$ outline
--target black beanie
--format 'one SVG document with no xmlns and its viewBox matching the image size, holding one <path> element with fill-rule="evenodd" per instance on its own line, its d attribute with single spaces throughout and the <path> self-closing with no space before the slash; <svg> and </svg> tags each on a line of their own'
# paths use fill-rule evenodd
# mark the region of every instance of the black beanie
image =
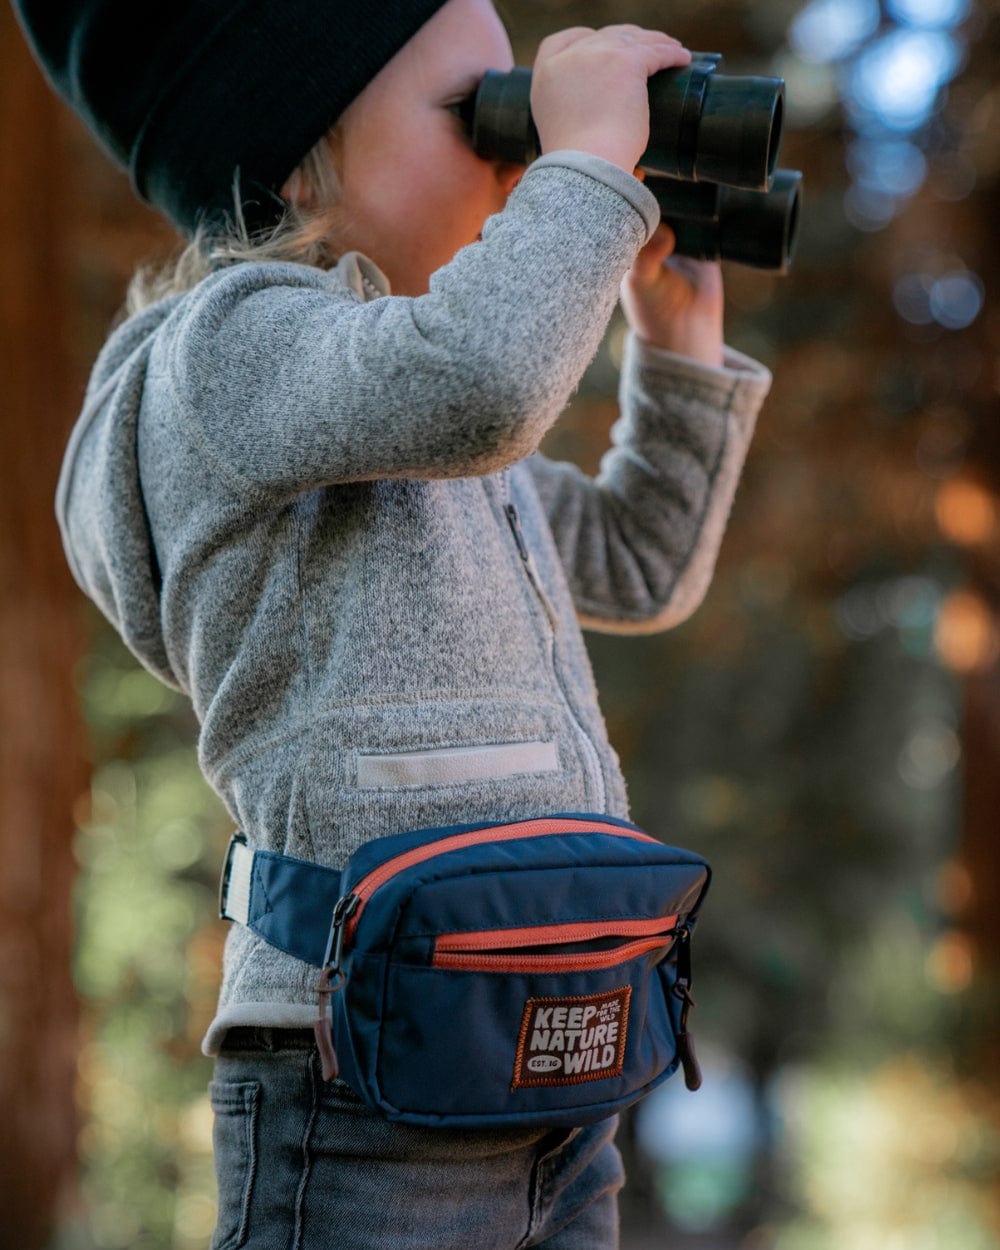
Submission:
<svg viewBox="0 0 1000 1250">
<path fill-rule="evenodd" d="M 282 209 L 278 191 L 298 163 L 374 76 L 446 0 L 177 0 L 164 8 L 148 7 L 137 0 L 13 0 L 14 8 L 49 79 L 118 161 L 128 167 L 136 191 L 190 234 L 200 222 L 216 228 L 234 215 L 233 178 L 238 169 L 241 202 L 251 229 L 272 222 Z"/>
</svg>

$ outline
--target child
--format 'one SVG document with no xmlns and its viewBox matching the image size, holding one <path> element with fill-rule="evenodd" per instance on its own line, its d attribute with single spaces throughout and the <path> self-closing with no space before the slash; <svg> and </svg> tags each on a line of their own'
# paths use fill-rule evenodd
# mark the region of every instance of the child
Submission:
<svg viewBox="0 0 1000 1250">
<path fill-rule="evenodd" d="M 252 845 L 339 867 L 361 842 L 403 830 L 582 810 L 628 816 L 624 784 L 605 732 L 577 622 L 625 633 L 664 629 L 689 615 L 705 593 L 756 414 L 770 382 L 766 370 L 722 347 L 722 289 L 717 267 L 675 261 L 653 197 L 631 173 L 648 140 L 647 76 L 690 59 L 675 39 L 631 26 L 566 30 L 542 42 L 534 68 L 532 106 L 544 155 L 526 171 L 477 157 L 454 110 L 488 68 L 510 69 L 511 47 L 489 0 L 402 0 L 376 5 L 182 3 L 158 14 L 157 42 L 113 0 L 57 6 L 18 0 L 27 30 L 55 82 L 130 168 L 139 191 L 196 238 L 169 282 L 112 335 L 97 363 L 59 485 L 58 510 L 72 571 L 148 668 L 189 693 L 201 723 L 199 762 Z M 316 972 L 235 924 L 228 937 L 220 1004 L 204 1046 L 217 1059 L 212 1091 L 220 1201 L 214 1249 L 463 1250 L 604 1250 L 617 1244 L 616 1193 L 623 1179 L 611 1120 L 583 1130 L 450 1131 L 389 1124 L 339 1081 L 323 1082 L 312 1037 Z M 597 480 L 536 452 L 597 349 L 620 290 L 632 332 L 621 376 L 622 414 Z M 285 224 L 263 236 L 220 232 L 236 176 L 237 215 L 258 228 L 286 208 Z"/>
</svg>

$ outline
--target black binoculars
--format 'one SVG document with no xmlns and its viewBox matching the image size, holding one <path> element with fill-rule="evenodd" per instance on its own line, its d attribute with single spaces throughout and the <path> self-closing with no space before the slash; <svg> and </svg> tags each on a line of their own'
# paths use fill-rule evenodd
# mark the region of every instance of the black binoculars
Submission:
<svg viewBox="0 0 1000 1250">
<path fill-rule="evenodd" d="M 801 173 L 776 168 L 783 119 L 784 81 L 776 78 L 725 75 L 717 72 L 723 58 L 717 53 L 695 53 L 688 67 L 661 71 L 649 78 L 650 140 L 639 162 L 647 186 L 660 203 L 662 217 L 676 233 L 676 253 L 700 259 L 726 259 L 758 268 L 783 272 L 789 268 L 797 237 Z M 539 155 L 539 142 L 530 108 L 531 70 L 519 67 L 507 73 L 487 71 L 474 94 L 457 109 L 467 127 L 477 155 L 527 165 Z"/>
</svg>

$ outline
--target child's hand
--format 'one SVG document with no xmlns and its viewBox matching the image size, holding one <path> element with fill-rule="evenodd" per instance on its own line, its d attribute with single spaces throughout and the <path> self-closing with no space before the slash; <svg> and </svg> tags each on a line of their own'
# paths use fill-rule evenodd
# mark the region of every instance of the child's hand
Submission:
<svg viewBox="0 0 1000 1250">
<path fill-rule="evenodd" d="M 615 25 L 596 30 L 580 26 L 559 32 L 542 41 L 534 64 L 531 95 L 531 108 L 543 152 L 572 148 L 604 157 L 632 173 L 649 142 L 648 78 L 662 69 L 689 65 L 691 54 L 678 41 L 662 33 L 630 25 Z"/>
<path fill-rule="evenodd" d="M 720 267 L 714 263 L 697 261 L 684 257 L 671 257 L 675 240 L 669 227 L 661 223 L 650 240 L 641 250 L 622 283 L 621 300 L 628 322 L 639 338 L 650 344 L 714 366 L 721 366 L 723 357 L 723 286 Z"/>
</svg>

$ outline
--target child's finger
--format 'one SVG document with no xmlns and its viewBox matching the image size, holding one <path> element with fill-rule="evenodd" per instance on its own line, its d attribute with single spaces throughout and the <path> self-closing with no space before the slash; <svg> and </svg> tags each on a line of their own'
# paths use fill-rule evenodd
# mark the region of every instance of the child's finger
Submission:
<svg viewBox="0 0 1000 1250">
<path fill-rule="evenodd" d="M 653 282 L 659 277 L 664 263 L 673 252 L 676 240 L 673 230 L 666 223 L 660 222 L 650 239 L 638 253 L 632 267 L 633 276 L 640 282 Z"/>
<path fill-rule="evenodd" d="M 536 57 L 536 62 L 555 57 L 574 45 L 585 41 L 596 50 L 605 47 L 618 49 L 629 48 L 647 62 L 647 73 L 652 74 L 661 68 L 688 63 L 692 55 L 679 40 L 662 32 L 631 25 L 616 25 L 596 29 L 584 26 L 571 27 L 554 33 L 541 40 Z"/>
</svg>

